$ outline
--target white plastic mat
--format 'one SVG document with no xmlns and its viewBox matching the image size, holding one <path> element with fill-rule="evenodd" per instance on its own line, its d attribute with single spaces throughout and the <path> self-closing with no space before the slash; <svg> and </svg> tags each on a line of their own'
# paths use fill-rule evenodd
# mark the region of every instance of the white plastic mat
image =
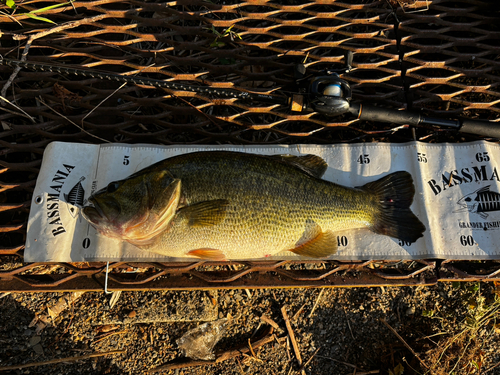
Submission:
<svg viewBox="0 0 500 375">
<path fill-rule="evenodd" d="M 374 234 L 367 229 L 338 232 L 338 252 L 328 259 L 354 260 L 379 259 L 417 259 L 438 258 L 471 260 L 500 258 L 500 179 L 496 161 L 500 161 L 500 145 L 482 142 L 451 144 L 427 144 L 415 142 L 400 144 L 371 143 L 340 145 L 206 146 L 168 146 L 109 144 L 99 145 L 53 142 L 46 148 L 31 206 L 25 254 L 25 262 L 128 261 L 170 261 L 174 259 L 141 250 L 130 244 L 101 236 L 81 215 L 80 210 L 90 195 L 112 181 L 122 179 L 155 162 L 175 155 L 197 151 L 220 150 L 238 151 L 261 154 L 313 154 L 323 157 L 329 166 L 323 178 L 345 186 L 360 186 L 396 171 L 405 170 L 412 174 L 416 191 L 412 210 L 427 227 L 423 237 L 413 244 L 408 244 L 396 239 Z M 297 258 L 293 253 L 284 252 L 273 258 Z"/>
</svg>

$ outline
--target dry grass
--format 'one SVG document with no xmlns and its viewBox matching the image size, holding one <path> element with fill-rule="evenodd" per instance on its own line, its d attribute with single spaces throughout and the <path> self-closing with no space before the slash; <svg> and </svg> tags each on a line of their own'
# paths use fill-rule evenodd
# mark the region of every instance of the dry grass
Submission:
<svg viewBox="0 0 500 375">
<path fill-rule="evenodd" d="M 500 315 L 500 289 L 497 284 L 493 294 L 487 298 L 481 288 L 482 284 L 476 283 L 471 285 L 465 284 L 460 286 L 468 289 L 468 299 L 464 301 L 467 309 L 467 313 L 464 319 L 460 321 L 455 317 L 447 317 L 433 316 L 429 318 L 441 320 L 441 330 L 434 335 L 427 337 L 433 343 L 424 355 L 424 360 L 430 368 L 425 374 L 440 375 L 463 374 L 485 374 L 489 369 L 483 367 L 484 353 L 483 349 L 499 329 L 498 322 Z"/>
</svg>

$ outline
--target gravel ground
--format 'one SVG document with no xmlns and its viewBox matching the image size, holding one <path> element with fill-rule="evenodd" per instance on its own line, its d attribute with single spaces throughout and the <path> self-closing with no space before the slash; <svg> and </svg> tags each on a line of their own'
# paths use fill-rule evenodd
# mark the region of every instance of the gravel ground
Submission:
<svg viewBox="0 0 500 375">
<path fill-rule="evenodd" d="M 175 292 L 122 292 L 112 307 L 110 303 L 113 296 L 95 292 L 84 293 L 80 296 L 69 293 L 14 293 L 2 296 L 0 300 L 0 367 L 24 364 L 119 350 L 124 352 L 112 355 L 5 371 L 12 374 L 138 374 L 173 361 L 179 361 L 183 355 L 175 343 L 185 332 L 206 322 L 229 317 L 228 329 L 216 346 L 216 352 L 222 352 L 248 345 L 248 339 L 255 339 L 272 324 L 276 327 L 271 341 L 247 354 L 212 365 L 189 367 L 159 372 L 166 374 L 285 374 L 302 373 L 282 311 L 284 306 L 303 362 L 309 361 L 304 370 L 306 374 L 449 374 L 500 374 L 500 345 L 500 326 L 494 319 L 500 317 L 498 291 L 493 284 L 463 284 L 439 284 L 433 287 L 326 289 L 299 289 L 232 290 Z M 55 319 L 42 328 L 43 317 L 51 314 Z"/>
</svg>

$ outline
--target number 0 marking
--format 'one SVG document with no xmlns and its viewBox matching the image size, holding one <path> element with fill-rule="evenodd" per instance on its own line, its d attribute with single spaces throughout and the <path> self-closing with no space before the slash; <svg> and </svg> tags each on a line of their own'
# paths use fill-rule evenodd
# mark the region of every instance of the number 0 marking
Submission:
<svg viewBox="0 0 500 375">
<path fill-rule="evenodd" d="M 82 245 L 84 249 L 86 249 L 90 246 L 91 240 L 90 242 L 90 237 L 89 239 L 88 237 L 84 239 Z"/>
</svg>

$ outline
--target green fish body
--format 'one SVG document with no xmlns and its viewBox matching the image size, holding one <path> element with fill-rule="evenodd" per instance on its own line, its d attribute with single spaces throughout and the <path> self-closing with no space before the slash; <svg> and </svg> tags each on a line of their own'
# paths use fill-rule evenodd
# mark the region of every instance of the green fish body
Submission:
<svg viewBox="0 0 500 375">
<path fill-rule="evenodd" d="M 190 153 L 163 160 L 121 181 L 113 182 L 89 199 L 95 207 L 84 207 L 84 217 L 103 234 L 125 240 L 143 249 L 173 257 L 185 257 L 192 256 L 207 259 L 247 259 L 267 257 L 286 250 L 308 257 L 326 257 L 336 252 L 338 231 L 366 227 L 374 232 L 413 242 L 423 235 L 425 227 L 409 209 L 415 193 L 411 175 L 406 172 L 396 172 L 359 188 L 344 187 L 320 178 L 326 169 L 326 163 L 318 156 L 267 156 L 235 152 L 215 151 Z"/>
</svg>

